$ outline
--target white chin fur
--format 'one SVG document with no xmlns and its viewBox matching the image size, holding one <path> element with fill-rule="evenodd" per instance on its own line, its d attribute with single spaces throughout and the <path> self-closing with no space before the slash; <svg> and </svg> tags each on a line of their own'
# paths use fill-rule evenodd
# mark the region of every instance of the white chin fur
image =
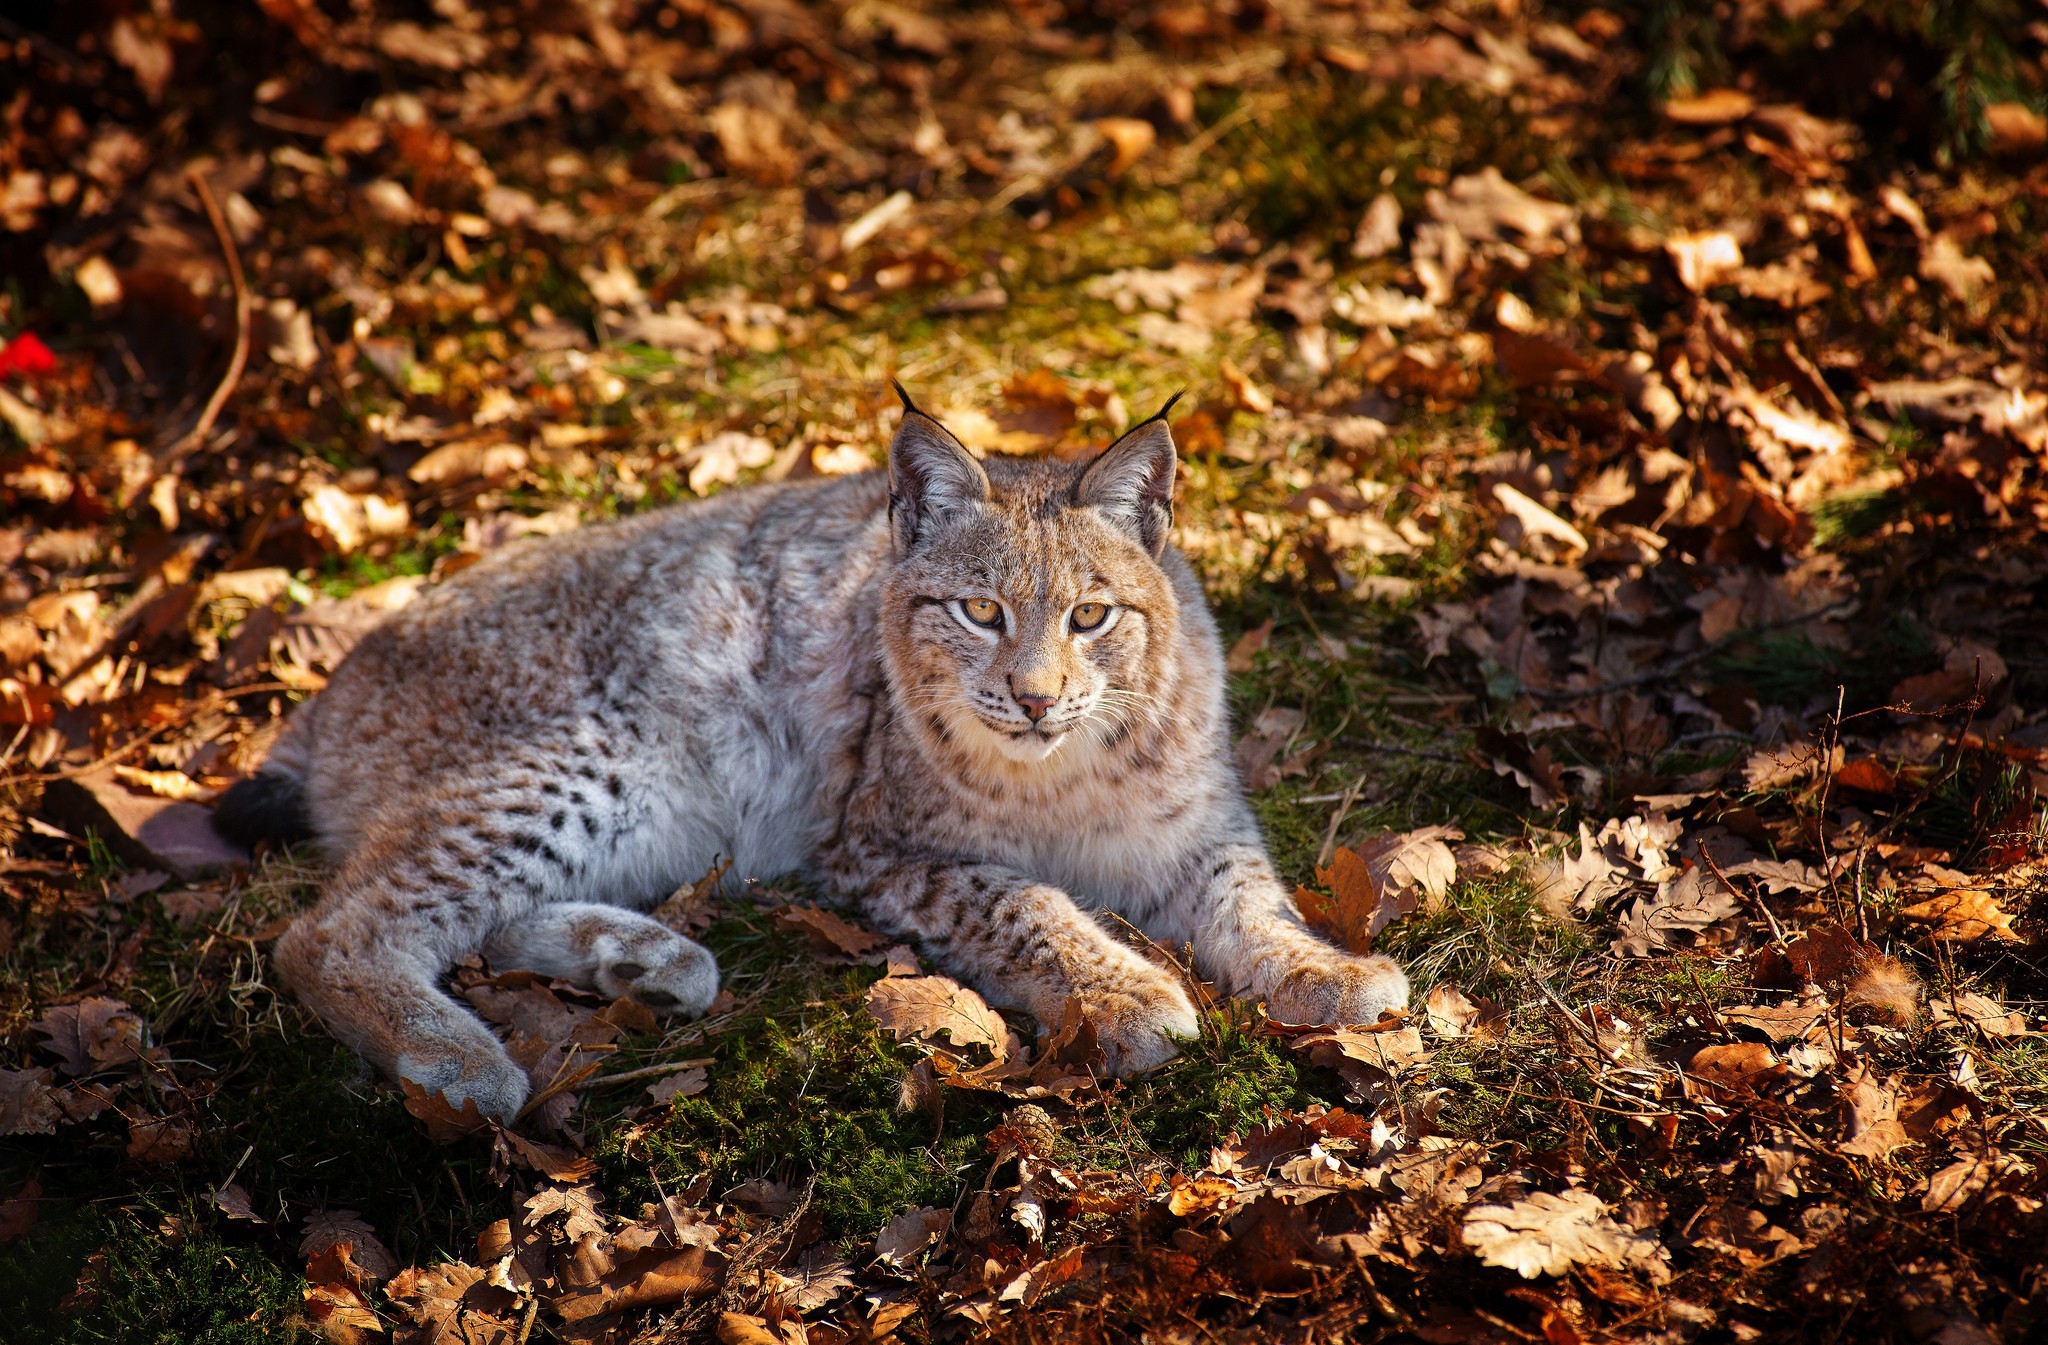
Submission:
<svg viewBox="0 0 2048 1345">
<path fill-rule="evenodd" d="M 1064 734 L 1048 736 L 1029 734 L 1016 736 L 1002 735 L 998 741 L 998 750 L 1005 756 L 1012 760 L 1025 763 L 1034 763 L 1046 759 L 1058 748 L 1064 738 Z"/>
</svg>

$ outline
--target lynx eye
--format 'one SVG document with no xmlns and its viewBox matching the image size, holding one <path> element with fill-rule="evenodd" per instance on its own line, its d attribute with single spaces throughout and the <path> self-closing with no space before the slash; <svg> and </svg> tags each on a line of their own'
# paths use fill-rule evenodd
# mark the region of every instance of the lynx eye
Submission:
<svg viewBox="0 0 2048 1345">
<path fill-rule="evenodd" d="M 1070 617 L 1071 628 L 1079 633 L 1095 630 L 1103 624 L 1109 612 L 1109 607 L 1102 603 L 1090 602 L 1078 605 L 1073 611 Z"/>
<path fill-rule="evenodd" d="M 1001 629 L 1003 615 L 1001 605 L 993 600 L 985 598 L 962 599 L 961 609 L 968 618 L 977 625 L 991 629 Z"/>
</svg>

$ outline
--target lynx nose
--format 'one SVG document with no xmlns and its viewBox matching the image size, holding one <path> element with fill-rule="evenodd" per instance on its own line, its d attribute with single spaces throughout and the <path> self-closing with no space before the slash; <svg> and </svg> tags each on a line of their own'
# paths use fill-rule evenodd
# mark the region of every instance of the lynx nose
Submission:
<svg viewBox="0 0 2048 1345">
<path fill-rule="evenodd" d="M 1035 723 L 1041 720 L 1058 698 L 1056 696 L 1013 692 L 1013 698 L 1023 709 L 1028 719 Z"/>
</svg>

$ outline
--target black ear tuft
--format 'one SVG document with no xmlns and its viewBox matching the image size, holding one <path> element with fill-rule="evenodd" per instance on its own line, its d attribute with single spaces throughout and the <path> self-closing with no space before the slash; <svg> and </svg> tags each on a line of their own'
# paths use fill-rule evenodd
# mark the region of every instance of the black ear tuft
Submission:
<svg viewBox="0 0 2048 1345">
<path fill-rule="evenodd" d="M 907 553 L 956 510 L 987 501 L 991 490 L 984 470 L 959 441 L 934 418 L 916 408 L 899 384 L 896 389 L 907 407 L 890 447 L 888 465 L 890 522 L 898 553 Z"/>
<path fill-rule="evenodd" d="M 1164 412 L 1172 406 L 1172 400 L 1158 414 L 1130 430 L 1089 464 L 1075 483 L 1073 496 L 1076 506 L 1095 508 L 1129 533 L 1155 558 L 1163 552 L 1171 524 L 1177 453 Z"/>
<path fill-rule="evenodd" d="M 1170 412 L 1177 402 L 1185 396 L 1187 389 L 1182 388 L 1171 395 L 1155 414 L 1144 423 L 1155 421 L 1166 422 Z"/>
<path fill-rule="evenodd" d="M 910 395 L 899 380 L 891 379 L 891 385 L 898 396 L 905 412 L 910 413 L 923 414 L 915 404 Z"/>
</svg>

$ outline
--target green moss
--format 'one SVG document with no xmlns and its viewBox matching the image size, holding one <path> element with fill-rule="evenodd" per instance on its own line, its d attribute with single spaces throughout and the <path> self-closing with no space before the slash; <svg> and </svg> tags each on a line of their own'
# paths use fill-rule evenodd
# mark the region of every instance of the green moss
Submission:
<svg viewBox="0 0 2048 1345">
<path fill-rule="evenodd" d="M 184 1238 L 175 1245 L 156 1228 L 156 1211 L 112 1214 L 72 1209 L 50 1212 L 29 1238 L 0 1251 L 0 1302 L 7 1304 L 0 1334 L 23 1345 L 85 1345 L 89 1342 L 117 1342 L 121 1345 L 254 1345 L 318 1339 L 298 1318 L 299 1280 L 259 1250 L 226 1242 L 188 1218 Z M 68 1312 L 58 1306 L 83 1278 L 87 1301 Z"/>
<path fill-rule="evenodd" d="M 1230 1132 L 1244 1133 L 1317 1101 L 1332 1102 L 1343 1095 L 1333 1075 L 1299 1063 L 1283 1042 L 1253 1034 L 1252 1012 L 1243 1005 L 1228 1002 L 1204 1016 L 1200 1040 L 1189 1044 L 1180 1057 L 1133 1084 L 1118 1104 L 1119 1112 L 1153 1152 L 1192 1170 L 1206 1163 L 1209 1150 Z"/>
<path fill-rule="evenodd" d="M 1547 974 L 1546 967 L 1562 967 L 1596 949 L 1595 940 L 1580 927 L 1558 920 L 1541 909 L 1525 877 L 1515 868 L 1498 874 L 1457 882 L 1437 913 L 1411 916 L 1390 926 L 1381 937 L 1380 949 L 1403 963 L 1415 984 L 1417 1002 L 1434 984 L 1449 983 L 1469 993 L 1511 1001 L 1521 998 L 1527 976 Z"/>
<path fill-rule="evenodd" d="M 706 1093 L 677 1101 L 661 1124 L 635 1141 L 631 1156 L 616 1143 L 600 1152 L 605 1179 L 623 1196 L 646 1196 L 649 1177 L 671 1191 L 708 1171 L 716 1192 L 758 1177 L 799 1186 L 814 1181 L 813 1201 L 830 1237 L 867 1235 L 905 1208 L 922 1205 L 951 1208 L 983 1147 L 980 1139 L 996 1121 L 996 1110 L 968 1093 L 949 1093 L 943 1130 L 924 1113 L 899 1110 L 902 1082 L 918 1054 L 888 1040 L 850 997 L 836 1003 L 816 1005 L 792 1017 L 767 1018 L 757 1031 L 725 1038 Z"/>
</svg>

